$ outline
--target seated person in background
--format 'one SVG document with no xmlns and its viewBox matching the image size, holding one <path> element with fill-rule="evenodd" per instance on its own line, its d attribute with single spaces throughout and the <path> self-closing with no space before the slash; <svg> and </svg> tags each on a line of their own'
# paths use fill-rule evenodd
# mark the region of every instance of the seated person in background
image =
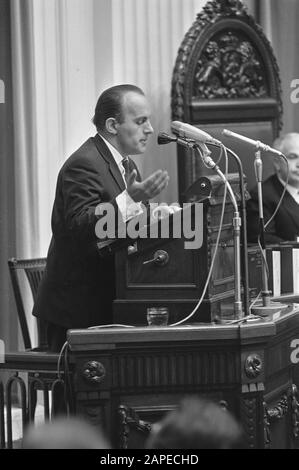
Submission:
<svg viewBox="0 0 299 470">
<path fill-rule="evenodd" d="M 299 133 L 288 133 L 279 138 L 274 141 L 273 147 L 283 153 L 287 157 L 289 165 L 289 179 L 285 194 L 278 211 L 274 218 L 265 231 L 265 239 L 266 243 L 278 243 L 284 241 L 296 241 L 296 237 L 299 236 Z M 263 206 L 264 224 L 268 221 L 274 212 L 277 206 L 287 179 L 287 166 L 285 160 L 275 155 L 273 158 L 275 173 L 262 183 L 263 201 Z M 247 219 L 248 241 L 256 243 L 259 235 L 259 219 L 257 187 L 251 193 L 251 198 L 247 204 Z"/>
<path fill-rule="evenodd" d="M 241 427 L 232 415 L 227 409 L 212 401 L 195 397 L 192 397 L 183 399 L 178 408 L 168 413 L 163 420 L 154 426 L 146 445 L 147 449 L 231 449 L 243 447 L 243 433 Z"/>
<path fill-rule="evenodd" d="M 71 417 L 69 418 L 59 418 L 48 421 L 38 425 L 31 425 L 27 430 L 24 435 L 22 446 L 23 449 L 112 449 L 108 441 L 104 436 L 102 431 L 82 419 Z"/>
</svg>

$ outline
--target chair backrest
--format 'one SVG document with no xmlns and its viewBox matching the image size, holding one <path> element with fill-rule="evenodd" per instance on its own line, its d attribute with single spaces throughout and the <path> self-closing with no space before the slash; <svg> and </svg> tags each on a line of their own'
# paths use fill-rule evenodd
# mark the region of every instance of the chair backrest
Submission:
<svg viewBox="0 0 299 470">
<path fill-rule="evenodd" d="M 13 258 L 8 260 L 8 263 L 11 280 L 16 303 L 18 316 L 21 328 L 25 349 L 31 349 L 32 347 L 26 312 L 25 301 L 25 296 L 28 290 L 28 285 L 31 293 L 33 302 L 35 302 L 40 281 L 41 281 L 46 264 L 46 258 L 24 259 L 20 260 Z M 37 327 L 38 331 L 38 341 L 39 349 L 46 349 L 46 342 L 38 323 Z M 26 286 L 23 279 L 27 280 L 27 286 Z M 21 272 L 24 273 L 21 279 Z"/>
</svg>

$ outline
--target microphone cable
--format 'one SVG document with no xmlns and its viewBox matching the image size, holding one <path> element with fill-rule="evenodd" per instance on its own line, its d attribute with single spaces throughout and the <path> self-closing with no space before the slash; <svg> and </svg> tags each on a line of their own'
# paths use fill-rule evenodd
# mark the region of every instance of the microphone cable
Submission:
<svg viewBox="0 0 299 470">
<path fill-rule="evenodd" d="M 60 351 L 57 364 L 57 370 L 56 370 L 58 378 L 53 384 L 52 389 L 53 396 L 52 399 L 52 407 L 54 401 L 54 409 L 55 407 L 55 395 L 54 397 L 55 388 L 59 387 L 63 387 L 63 395 L 67 413 L 67 415 L 75 411 L 73 392 L 73 388 L 71 383 L 69 367 L 68 358 L 68 353 L 69 345 L 67 340 L 63 345 Z M 62 377 L 62 368 L 63 372 L 64 377 Z M 61 364 L 63 360 L 63 369 Z"/>
<path fill-rule="evenodd" d="M 265 230 L 272 221 L 276 215 L 280 207 L 286 191 L 289 179 L 289 172 L 290 174 L 289 168 L 289 164 L 287 158 L 283 153 L 281 156 L 281 158 L 283 158 L 287 166 L 287 176 L 286 181 L 283 188 L 283 191 L 280 198 L 276 208 L 274 212 L 270 218 L 266 223 L 264 227 Z"/>
<path fill-rule="evenodd" d="M 287 166 L 287 176 L 286 181 L 283 188 L 283 192 L 282 193 L 275 209 L 273 213 L 267 222 L 265 223 L 264 227 L 265 233 L 267 228 L 268 227 L 275 217 L 282 203 L 282 201 L 286 192 L 289 179 L 289 164 L 287 159 L 285 155 L 283 153 L 281 156 L 284 160 Z M 269 268 L 266 256 L 264 255 L 263 248 L 261 242 L 261 234 L 259 234 L 257 240 L 258 245 L 262 260 L 266 268 L 267 279 L 269 279 Z M 250 309 L 253 308 L 251 304 Z"/>
<path fill-rule="evenodd" d="M 181 320 L 177 322 L 171 324 L 168 326 L 176 326 L 180 325 L 188 320 L 193 317 L 196 312 L 202 303 L 212 274 L 216 257 L 218 250 L 223 223 L 225 208 L 226 205 L 227 187 L 228 160 L 227 153 L 224 145 L 223 148 L 225 159 L 225 175 L 226 181 L 225 183 L 223 199 L 221 212 L 218 232 L 213 255 L 210 268 L 208 274 L 201 296 L 191 313 Z M 195 147 L 199 153 L 201 152 L 197 147 Z"/>
</svg>

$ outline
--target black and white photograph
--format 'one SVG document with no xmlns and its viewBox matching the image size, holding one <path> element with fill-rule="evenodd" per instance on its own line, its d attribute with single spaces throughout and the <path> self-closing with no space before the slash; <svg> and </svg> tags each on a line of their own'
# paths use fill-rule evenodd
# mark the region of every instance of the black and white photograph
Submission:
<svg viewBox="0 0 299 470">
<path fill-rule="evenodd" d="M 94 463 L 132 467 L 144 465 L 197 465 L 210 462 L 203 450 L 299 449 L 299 0 L 0 0 L 0 449 L 8 451 L 40 449 L 93 450 Z"/>
</svg>

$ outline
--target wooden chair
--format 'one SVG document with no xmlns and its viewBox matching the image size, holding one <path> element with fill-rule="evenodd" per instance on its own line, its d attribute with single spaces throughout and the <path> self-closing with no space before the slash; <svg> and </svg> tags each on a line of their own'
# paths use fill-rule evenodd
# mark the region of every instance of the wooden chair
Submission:
<svg viewBox="0 0 299 470">
<path fill-rule="evenodd" d="M 56 367 L 58 363 L 59 355 L 48 352 L 46 336 L 46 332 L 37 319 L 37 347 L 32 347 L 33 341 L 31 337 L 28 325 L 28 319 L 31 314 L 26 308 L 28 292 L 32 297 L 31 301 L 35 302 L 37 295 L 38 287 L 43 275 L 46 264 L 46 258 L 22 259 L 13 258 L 8 261 L 9 271 L 16 303 L 18 316 L 21 328 L 25 349 L 23 356 L 25 360 L 28 353 L 28 415 L 27 419 L 30 421 L 34 420 L 37 398 L 37 390 L 41 390 L 43 394 L 44 409 L 45 419 L 49 419 L 49 392 L 52 391 L 52 415 L 60 411 L 57 407 L 54 401 L 54 392 L 56 397 L 57 390 L 61 397 L 61 391 L 64 386 L 64 381 L 61 374 L 57 374 Z M 38 371 L 38 363 L 41 367 Z"/>
<path fill-rule="evenodd" d="M 25 300 L 25 296 L 29 289 L 29 293 L 31 293 L 33 302 L 35 302 L 40 281 L 41 281 L 46 264 L 46 258 L 23 259 L 19 260 L 15 258 L 11 258 L 8 262 L 9 270 L 15 299 L 17 308 L 18 318 L 20 323 L 24 345 L 26 350 L 38 350 L 43 351 L 47 350 L 47 342 L 45 333 L 37 319 L 38 343 L 37 348 L 32 348 L 32 341 L 29 330 L 27 317 L 32 313 L 30 311 L 26 313 Z"/>
</svg>

